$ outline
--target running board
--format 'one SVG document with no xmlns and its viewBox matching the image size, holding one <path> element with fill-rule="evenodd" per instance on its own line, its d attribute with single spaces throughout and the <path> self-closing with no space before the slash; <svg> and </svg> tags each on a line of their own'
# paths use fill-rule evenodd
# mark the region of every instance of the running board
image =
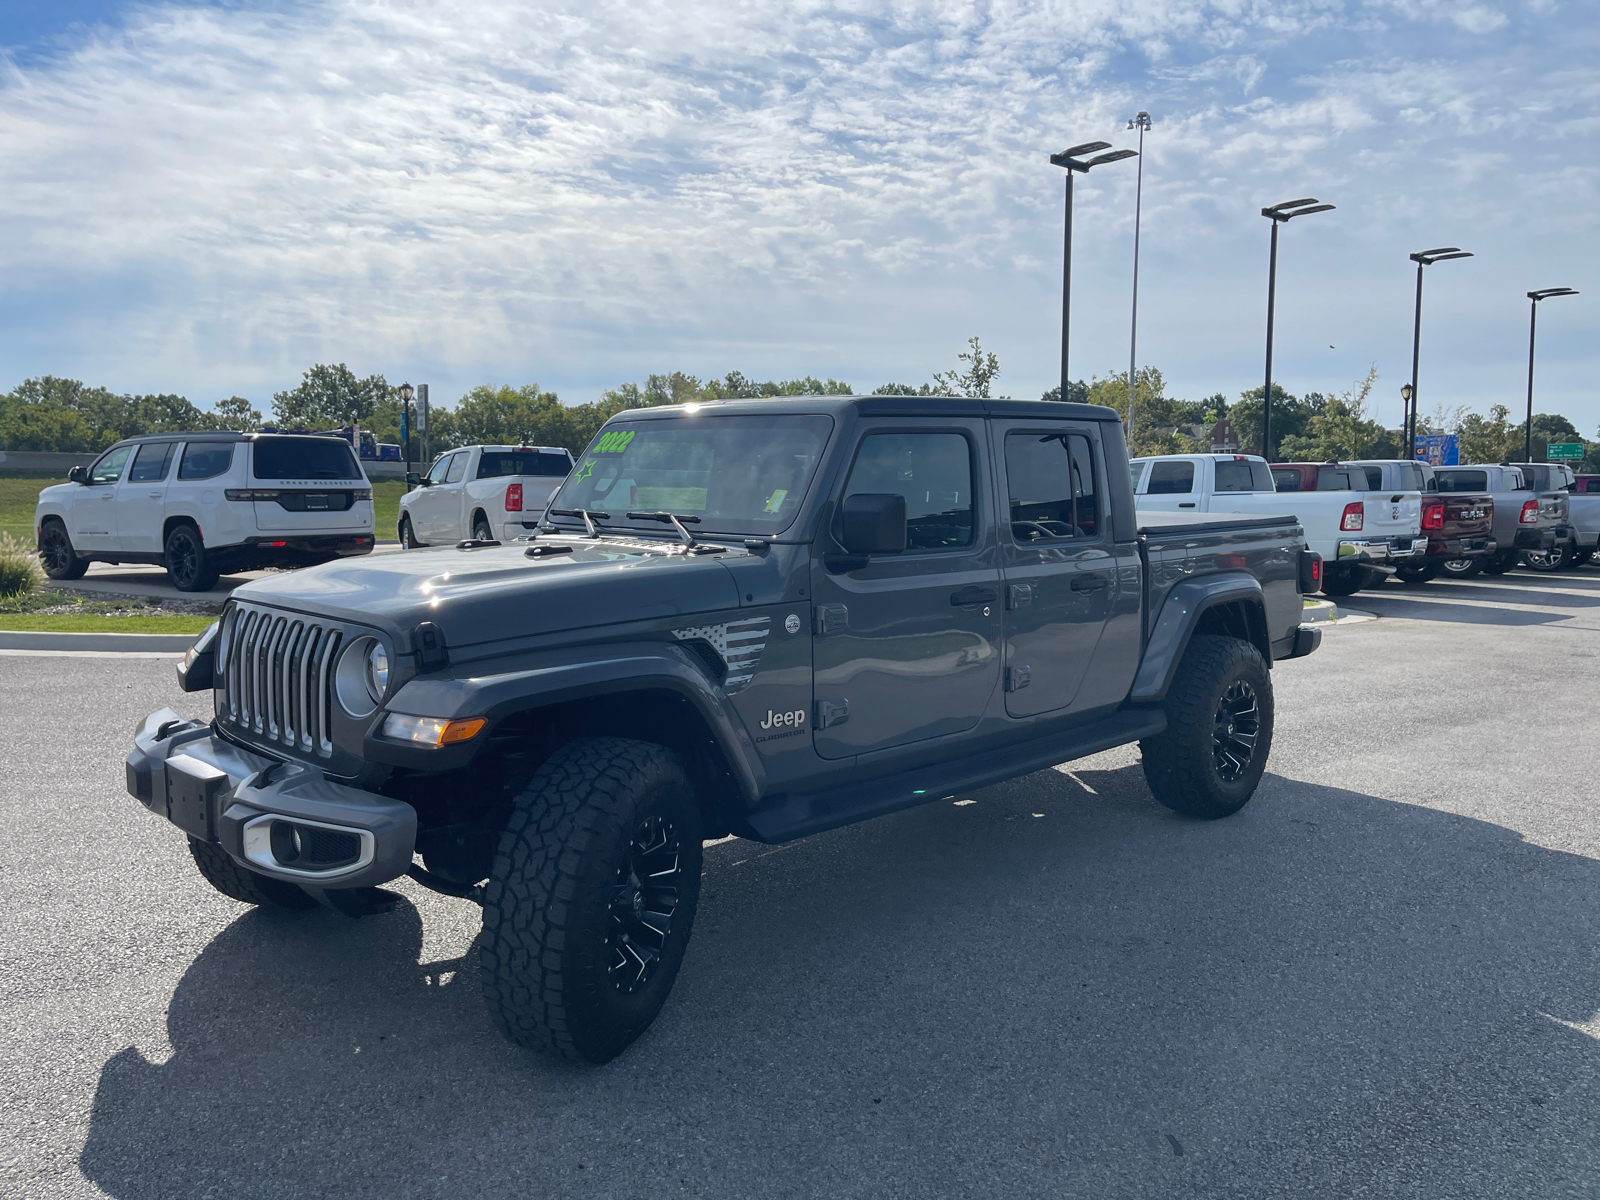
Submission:
<svg viewBox="0 0 1600 1200">
<path fill-rule="evenodd" d="M 770 808 L 754 810 L 745 820 L 747 835 L 766 843 L 780 843 L 884 815 L 963 792 L 985 787 L 1162 733 L 1168 724 L 1162 709 L 1127 709 L 1074 730 L 1060 731 L 1019 744 L 1010 744 L 949 762 L 922 767 L 856 785 L 782 798 Z"/>
</svg>

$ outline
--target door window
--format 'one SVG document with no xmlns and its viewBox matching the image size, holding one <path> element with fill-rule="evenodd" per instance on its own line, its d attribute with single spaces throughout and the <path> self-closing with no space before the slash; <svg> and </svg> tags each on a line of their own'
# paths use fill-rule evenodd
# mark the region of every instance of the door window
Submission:
<svg viewBox="0 0 1600 1200">
<path fill-rule="evenodd" d="M 231 466 L 234 443 L 194 442 L 186 444 L 179 466 L 178 480 L 198 480 L 214 478 L 225 473 Z"/>
<path fill-rule="evenodd" d="M 90 479 L 92 483 L 114 483 L 119 479 L 123 468 L 133 448 L 132 446 L 120 446 L 113 449 L 96 462 L 91 472 Z"/>
<path fill-rule="evenodd" d="M 1267 491 L 1275 490 L 1271 474 L 1264 464 L 1258 464 L 1249 461 L 1229 460 L 1215 462 L 1215 492 L 1249 492 L 1258 490 Z M 1262 467 L 1260 474 L 1251 469 L 1258 466 Z"/>
<path fill-rule="evenodd" d="M 974 527 L 971 454 L 968 439 L 959 433 L 875 433 L 863 439 L 844 494 L 897 494 L 906 498 L 908 550 L 942 549 L 972 544 Z"/>
<path fill-rule="evenodd" d="M 445 479 L 446 483 L 457 483 L 462 480 L 469 455 L 464 452 L 459 452 L 453 456 Z"/>
<path fill-rule="evenodd" d="M 129 482 L 157 482 L 165 480 L 175 448 L 176 443 L 144 443 L 139 447 L 129 474 Z"/>
<path fill-rule="evenodd" d="M 1189 461 L 1157 461 L 1152 464 L 1152 468 L 1146 494 L 1153 495 L 1176 494 L 1189 494 L 1193 492 L 1194 470 L 1194 463 Z"/>
<path fill-rule="evenodd" d="M 446 454 L 440 456 L 434 463 L 428 473 L 427 478 L 429 482 L 435 484 L 442 483 L 449 468 L 453 455 Z"/>
<path fill-rule="evenodd" d="M 1270 472 L 1275 484 L 1276 492 L 1299 492 L 1302 476 L 1301 470 L 1294 468 L 1286 468 L 1284 469 L 1274 469 Z"/>
<path fill-rule="evenodd" d="M 1034 431 L 1008 434 L 1005 447 L 1011 525 L 1014 539 L 1021 544 L 1067 538 L 1096 537 L 1099 529 L 1097 491 L 1092 449 L 1087 438 L 1076 434 L 1040 434 Z"/>
</svg>

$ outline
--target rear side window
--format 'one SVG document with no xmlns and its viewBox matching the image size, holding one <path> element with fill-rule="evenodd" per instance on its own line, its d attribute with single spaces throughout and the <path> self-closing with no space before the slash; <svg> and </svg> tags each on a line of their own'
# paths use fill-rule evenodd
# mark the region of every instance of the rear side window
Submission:
<svg viewBox="0 0 1600 1200">
<path fill-rule="evenodd" d="M 1368 484 L 1365 472 L 1359 469 L 1349 469 L 1321 467 L 1318 472 L 1317 491 L 1326 491 L 1367 490 Z"/>
<path fill-rule="evenodd" d="M 957 433 L 871 434 L 864 439 L 844 494 L 899 494 L 907 500 L 907 549 L 937 549 L 969 545 L 973 538 L 972 469 L 968 439 Z"/>
<path fill-rule="evenodd" d="M 1056 539 L 1097 536 L 1099 528 L 1098 494 L 1091 443 L 1085 436 L 1074 434 L 1042 435 L 1036 432 L 1008 434 L 1005 449 L 1012 535 L 1019 544 Z"/>
<path fill-rule="evenodd" d="M 1383 486 L 1382 468 L 1375 466 L 1368 466 L 1362 469 L 1365 474 L 1367 487 L 1371 490 L 1381 490 Z"/>
<path fill-rule="evenodd" d="M 1437 491 L 1441 493 L 1467 493 L 1488 491 L 1487 473 L 1483 471 L 1442 470 L 1436 473 L 1436 481 Z"/>
<path fill-rule="evenodd" d="M 1130 465 L 1130 479 L 1133 490 L 1137 492 L 1147 464 L 1142 462 L 1132 462 Z"/>
<path fill-rule="evenodd" d="M 571 469 L 571 460 L 564 454 L 521 450 L 506 452 L 494 452 L 484 451 L 481 455 L 476 478 L 481 479 L 521 475 L 551 477 L 565 477 Z"/>
<path fill-rule="evenodd" d="M 1156 461 L 1152 465 L 1149 483 L 1146 494 L 1152 495 L 1175 494 L 1188 494 L 1193 491 L 1194 471 L 1194 463 L 1189 461 Z"/>
<path fill-rule="evenodd" d="M 140 446 L 129 474 L 129 482 L 156 482 L 165 480 L 175 448 L 176 443 L 145 443 Z"/>
<path fill-rule="evenodd" d="M 199 480 L 217 477 L 230 469 L 235 443 L 193 442 L 186 445 L 181 459 L 177 476 L 179 480 Z"/>
<path fill-rule="evenodd" d="M 120 477 L 123 468 L 133 448 L 132 446 L 115 447 L 94 464 L 90 477 L 92 483 L 103 483 L 116 482 Z"/>
<path fill-rule="evenodd" d="M 1269 491 L 1276 490 L 1270 472 L 1263 464 L 1234 460 L 1216 461 L 1215 492 L 1247 492 L 1259 490 Z M 1254 471 L 1253 467 L 1261 467 L 1265 480 Z"/>
<path fill-rule="evenodd" d="M 1275 469 L 1270 471 L 1275 486 L 1275 490 L 1279 492 L 1296 492 L 1300 490 L 1302 478 L 1302 472 L 1297 469 Z"/>
<path fill-rule="evenodd" d="M 452 457 L 444 482 L 448 483 L 456 483 L 461 481 L 464 475 L 469 455 L 465 452 L 459 452 Z"/>
<path fill-rule="evenodd" d="M 1402 490 L 1413 490 L 1417 491 L 1430 490 L 1421 466 L 1415 463 L 1407 463 L 1399 466 L 1398 471 L 1398 478 Z M 1381 486 L 1381 475 L 1379 483 L 1373 485 L 1375 489 Z"/>
<path fill-rule="evenodd" d="M 360 470 L 349 444 L 341 438 L 325 437 L 262 437 L 254 443 L 253 472 L 256 479 L 357 480 L 361 478 Z"/>
</svg>

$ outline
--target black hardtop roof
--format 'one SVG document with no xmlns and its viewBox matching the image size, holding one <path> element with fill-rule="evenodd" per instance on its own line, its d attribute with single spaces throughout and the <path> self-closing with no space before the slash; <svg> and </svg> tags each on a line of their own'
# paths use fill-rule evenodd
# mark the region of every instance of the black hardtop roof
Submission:
<svg viewBox="0 0 1600 1200">
<path fill-rule="evenodd" d="M 1120 415 L 1113 409 L 1105 406 L 1049 401 L 898 395 L 836 395 L 702 401 L 687 404 L 623 410 L 609 419 L 614 422 L 641 419 L 661 419 L 703 413 L 714 415 L 797 415 L 822 413 L 836 415 L 853 409 L 860 416 L 990 416 L 1007 418 L 1120 422 Z"/>
</svg>

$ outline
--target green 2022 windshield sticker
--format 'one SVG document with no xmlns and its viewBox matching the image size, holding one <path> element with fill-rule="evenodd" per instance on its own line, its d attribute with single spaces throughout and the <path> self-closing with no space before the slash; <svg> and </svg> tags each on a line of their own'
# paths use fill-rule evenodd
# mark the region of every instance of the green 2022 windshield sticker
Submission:
<svg viewBox="0 0 1600 1200">
<path fill-rule="evenodd" d="M 624 452 L 636 435 L 636 430 L 615 430 L 602 435 L 596 444 L 592 452 L 596 454 L 619 454 Z"/>
</svg>

